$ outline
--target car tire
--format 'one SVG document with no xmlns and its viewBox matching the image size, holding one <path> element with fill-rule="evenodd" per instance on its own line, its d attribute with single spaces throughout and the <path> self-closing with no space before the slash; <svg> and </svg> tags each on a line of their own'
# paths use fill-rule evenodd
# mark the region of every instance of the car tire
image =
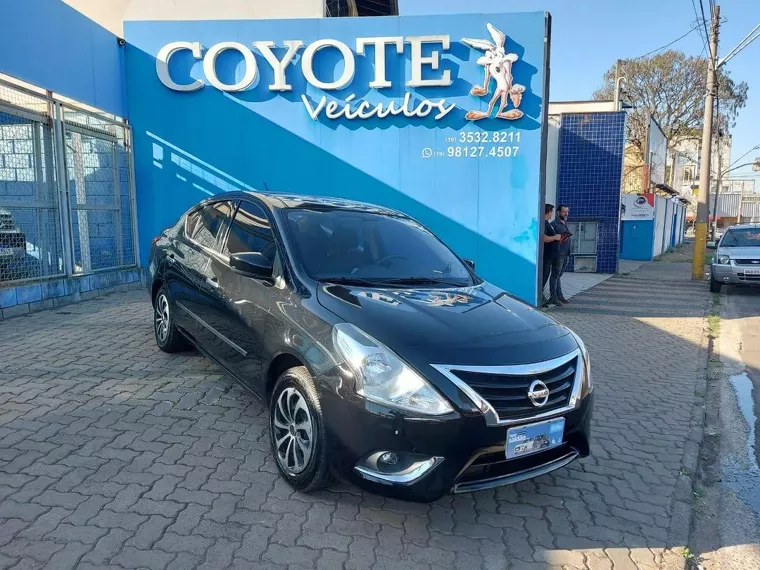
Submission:
<svg viewBox="0 0 760 570">
<path fill-rule="evenodd" d="M 163 285 L 156 295 L 153 305 L 154 305 L 153 319 L 154 325 L 154 332 L 157 345 L 161 350 L 167 353 L 173 353 L 188 349 L 188 344 L 173 322 L 172 311 L 168 292 Z"/>
<path fill-rule="evenodd" d="M 270 437 L 271 447 L 279 473 L 294 489 L 308 493 L 324 488 L 332 482 L 331 469 L 328 451 L 327 433 L 315 384 L 306 367 L 296 367 L 285 371 L 278 379 L 272 392 L 269 404 L 270 420 Z"/>
<path fill-rule="evenodd" d="M 710 284 L 710 292 L 713 293 L 720 293 L 721 291 L 722 283 L 718 281 L 711 277 Z"/>
</svg>

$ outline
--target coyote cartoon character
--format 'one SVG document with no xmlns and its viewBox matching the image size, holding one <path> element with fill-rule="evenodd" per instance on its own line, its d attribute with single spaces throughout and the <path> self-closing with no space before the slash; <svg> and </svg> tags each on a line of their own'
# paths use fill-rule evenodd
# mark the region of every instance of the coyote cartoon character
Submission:
<svg viewBox="0 0 760 570">
<path fill-rule="evenodd" d="M 485 68 L 484 86 L 474 86 L 470 93 L 475 96 L 488 95 L 491 78 L 496 82 L 496 89 L 493 97 L 489 103 L 487 112 L 477 111 L 470 111 L 466 114 L 466 118 L 472 121 L 490 117 L 497 100 L 501 100 L 496 117 L 509 120 L 515 120 L 521 118 L 524 113 L 518 109 L 525 91 L 525 86 L 513 83 L 512 65 L 518 58 L 517 54 L 505 52 L 506 35 L 488 23 L 487 28 L 495 43 L 486 40 L 463 38 L 462 43 L 476 49 L 482 50 L 486 53 L 477 60 L 477 64 Z M 508 95 L 515 108 L 507 111 L 505 109 L 508 103 Z"/>
</svg>

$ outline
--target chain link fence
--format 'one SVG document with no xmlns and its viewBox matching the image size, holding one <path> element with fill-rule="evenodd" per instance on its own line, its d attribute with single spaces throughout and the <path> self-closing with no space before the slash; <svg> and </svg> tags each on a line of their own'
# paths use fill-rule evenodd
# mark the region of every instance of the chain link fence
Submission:
<svg viewBox="0 0 760 570">
<path fill-rule="evenodd" d="M 137 261 L 133 187 L 128 127 L 115 119 L 60 100 L 49 93 L 35 91 L 0 78 L 0 285 L 68 275 L 82 275 L 104 270 L 135 266 Z"/>
</svg>

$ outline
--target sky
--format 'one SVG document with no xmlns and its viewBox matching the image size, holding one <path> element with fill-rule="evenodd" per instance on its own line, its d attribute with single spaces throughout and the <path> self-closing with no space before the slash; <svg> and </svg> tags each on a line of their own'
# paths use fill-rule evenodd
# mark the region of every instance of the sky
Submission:
<svg viewBox="0 0 760 570">
<path fill-rule="evenodd" d="M 469 12 L 548 11 L 552 16 L 550 101 L 589 100 L 593 91 L 601 85 L 603 75 L 617 60 L 638 57 L 669 43 L 689 31 L 696 19 L 692 0 L 540 0 L 399 0 L 400 15 L 461 13 L 466 5 Z M 732 162 L 756 145 L 760 145 L 760 38 L 728 62 L 726 68 L 735 82 L 745 81 L 750 85 L 747 106 L 739 112 L 736 125 L 733 129 Z M 721 9 L 719 56 L 726 55 L 755 25 L 760 24 L 760 0 L 716 0 Z M 698 32 L 694 31 L 668 49 L 679 49 L 689 55 L 699 56 L 705 45 Z M 748 167 L 734 172 L 730 176 L 754 175 L 760 187 L 760 177 Z M 760 156 L 759 149 L 750 153 L 739 164 Z M 706 15 L 709 9 L 708 0 L 703 0 Z M 699 0 L 693 1 L 699 11 Z"/>
</svg>

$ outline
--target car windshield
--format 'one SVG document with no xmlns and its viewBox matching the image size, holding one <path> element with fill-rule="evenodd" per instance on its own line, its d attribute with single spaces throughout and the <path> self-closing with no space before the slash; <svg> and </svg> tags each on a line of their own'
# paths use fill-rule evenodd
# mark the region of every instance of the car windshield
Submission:
<svg viewBox="0 0 760 570">
<path fill-rule="evenodd" d="M 468 286 L 474 284 L 475 280 L 469 270 L 445 245 L 426 229 L 414 221 L 405 217 L 345 209 L 317 209 L 295 208 L 286 212 L 288 230 L 302 264 L 310 277 L 318 281 L 349 282 L 366 285 L 399 285 L 412 284 L 423 285 Z"/>
<path fill-rule="evenodd" d="M 721 247 L 745 247 L 760 246 L 760 228 L 735 228 L 730 230 L 724 235 L 720 244 Z"/>
</svg>

